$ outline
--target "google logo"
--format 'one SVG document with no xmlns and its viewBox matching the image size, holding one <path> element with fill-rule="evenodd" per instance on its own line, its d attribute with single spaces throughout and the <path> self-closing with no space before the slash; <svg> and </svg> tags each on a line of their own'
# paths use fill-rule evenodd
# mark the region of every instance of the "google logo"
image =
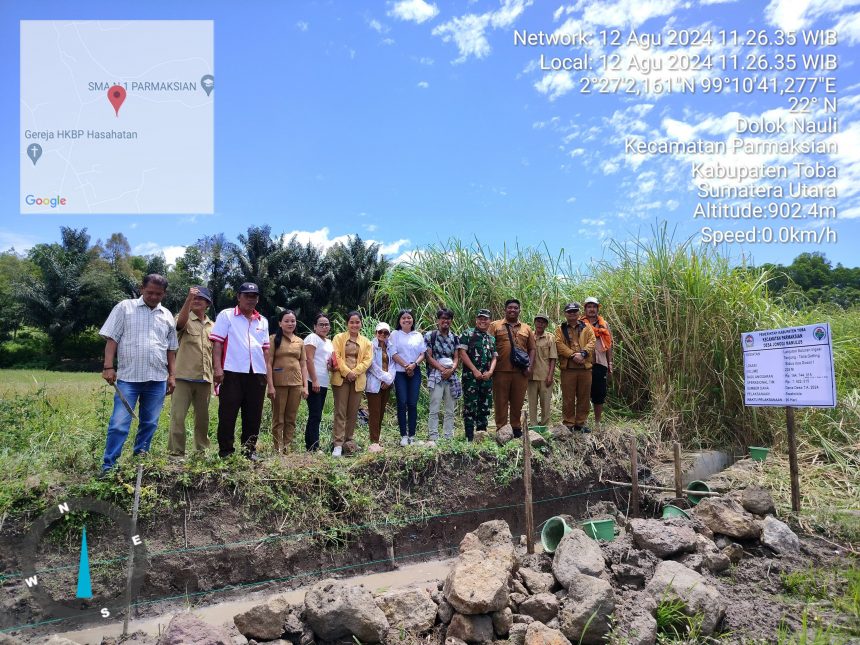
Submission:
<svg viewBox="0 0 860 645">
<path fill-rule="evenodd" d="M 34 205 L 39 206 L 48 206 L 51 208 L 55 208 L 59 206 L 65 206 L 67 203 L 67 198 L 59 196 L 53 197 L 36 197 L 31 194 L 25 197 L 25 203 L 30 206 Z"/>
</svg>

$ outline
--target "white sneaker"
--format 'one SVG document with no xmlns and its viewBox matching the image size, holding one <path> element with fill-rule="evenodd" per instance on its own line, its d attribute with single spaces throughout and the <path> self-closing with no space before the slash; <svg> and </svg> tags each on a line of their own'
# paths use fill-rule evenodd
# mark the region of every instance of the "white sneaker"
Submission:
<svg viewBox="0 0 860 645">
<path fill-rule="evenodd" d="M 411 445 L 415 444 L 415 438 L 411 436 L 409 437 L 408 438 L 408 444 Z"/>
<path fill-rule="evenodd" d="M 403 436 L 400 442 L 400 446 L 404 447 L 408 445 L 409 445 L 410 441 L 408 436 Z"/>
<path fill-rule="evenodd" d="M 383 451 L 383 447 L 378 443 L 374 443 L 369 446 L 368 451 L 374 453 L 382 452 Z"/>
<path fill-rule="evenodd" d="M 341 457 L 342 455 L 342 447 L 340 446 L 336 446 L 333 448 L 332 455 L 334 457 Z"/>
</svg>

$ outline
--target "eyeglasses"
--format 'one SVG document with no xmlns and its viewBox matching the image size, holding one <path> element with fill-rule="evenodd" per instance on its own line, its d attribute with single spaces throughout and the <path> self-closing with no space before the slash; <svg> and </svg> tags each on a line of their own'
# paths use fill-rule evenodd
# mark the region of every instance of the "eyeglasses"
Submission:
<svg viewBox="0 0 860 645">
<path fill-rule="evenodd" d="M 326 323 L 328 322 L 324 323 L 317 323 L 317 326 L 324 327 L 330 327 L 330 323 Z"/>
<path fill-rule="evenodd" d="M 378 329 L 377 334 L 381 334 L 385 336 L 389 336 L 390 334 L 390 332 L 383 330 L 379 330 Z"/>
</svg>

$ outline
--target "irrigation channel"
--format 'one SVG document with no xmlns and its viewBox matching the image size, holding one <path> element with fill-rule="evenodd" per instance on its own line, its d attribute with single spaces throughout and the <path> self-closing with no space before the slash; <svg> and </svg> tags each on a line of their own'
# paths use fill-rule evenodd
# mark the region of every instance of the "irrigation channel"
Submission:
<svg viewBox="0 0 860 645">
<path fill-rule="evenodd" d="M 404 586 L 443 579 L 464 535 L 483 522 L 493 519 L 505 519 L 515 536 L 526 533 L 526 517 L 521 480 L 503 488 L 476 490 L 456 510 L 411 518 L 408 524 L 393 526 L 381 523 L 361 525 L 346 548 L 324 549 L 313 532 L 299 533 L 196 545 L 185 548 L 158 548 L 173 545 L 183 520 L 162 516 L 144 529 L 149 551 L 149 569 L 140 595 L 134 600 L 129 618 L 129 634 L 138 630 L 157 635 L 175 612 L 190 608 L 213 624 L 230 623 L 233 616 L 275 594 L 294 593 L 297 602 L 303 598 L 304 589 L 324 577 L 354 578 L 372 588 Z M 602 502 L 610 502 L 625 513 L 630 499 L 630 488 L 607 484 L 606 479 L 630 480 L 623 463 L 603 462 L 575 481 L 558 477 L 536 477 L 533 484 L 533 511 L 536 534 L 545 520 L 563 514 L 584 519 L 591 517 Z M 100 643 L 103 636 L 122 634 L 122 617 L 96 625 L 74 618 L 58 620 L 41 613 L 25 595 L 17 600 L 0 626 L 0 631 L 27 641 L 58 633 L 80 643 Z M 684 481 L 708 477 L 734 461 L 724 453 L 707 452 L 687 455 L 688 470 Z M 229 505 L 211 521 L 223 527 L 240 518 L 229 515 Z M 196 526 L 197 534 L 213 534 L 211 526 Z"/>
</svg>

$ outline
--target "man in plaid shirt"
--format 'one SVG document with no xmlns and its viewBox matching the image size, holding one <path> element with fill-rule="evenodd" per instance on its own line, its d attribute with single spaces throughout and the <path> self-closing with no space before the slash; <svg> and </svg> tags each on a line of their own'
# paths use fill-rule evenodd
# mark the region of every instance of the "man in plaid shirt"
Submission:
<svg viewBox="0 0 860 645">
<path fill-rule="evenodd" d="M 130 430 L 132 415 L 123 402 L 123 396 L 132 410 L 139 401 L 139 423 L 132 454 L 139 455 L 147 452 L 156 429 L 166 394 L 172 393 L 175 386 L 174 368 L 178 343 L 174 319 L 171 313 L 160 304 L 164 297 L 168 283 L 162 275 L 150 274 L 143 278 L 140 298 L 122 300 L 114 307 L 99 333 L 106 341 L 102 378 L 118 390 L 114 397 L 114 407 L 109 423 L 101 472 L 106 473 L 116 464 Z M 113 365 L 116 356 L 117 368 Z"/>
</svg>

